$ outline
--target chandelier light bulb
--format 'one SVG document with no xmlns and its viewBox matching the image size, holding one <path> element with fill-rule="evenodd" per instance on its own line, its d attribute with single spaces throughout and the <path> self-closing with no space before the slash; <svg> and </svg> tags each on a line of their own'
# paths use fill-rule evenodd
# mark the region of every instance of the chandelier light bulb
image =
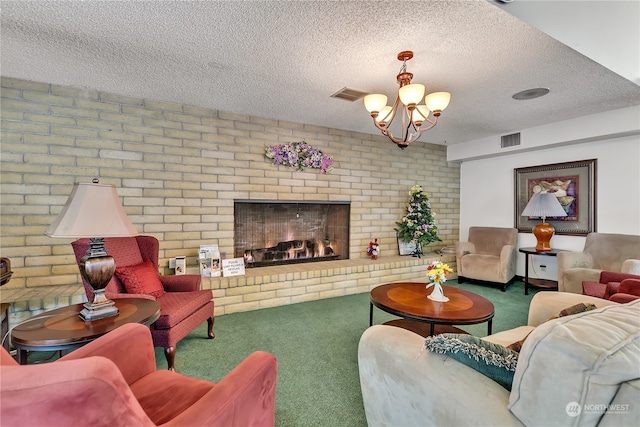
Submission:
<svg viewBox="0 0 640 427">
<path fill-rule="evenodd" d="M 391 117 L 392 107 L 390 106 L 385 106 L 379 113 L 377 118 L 375 119 L 378 123 L 382 124 L 386 123 L 387 119 Z"/>
<path fill-rule="evenodd" d="M 386 105 L 387 101 L 387 96 L 380 94 L 371 94 L 364 97 L 364 101 L 365 107 L 370 113 L 376 112 L 380 112 Z"/>
<path fill-rule="evenodd" d="M 450 93 L 446 92 L 436 92 L 430 94 L 425 97 L 425 103 L 429 110 L 433 112 L 440 112 L 444 110 L 448 105 L 450 101 Z"/>
<path fill-rule="evenodd" d="M 421 84 L 410 84 L 404 86 L 399 89 L 399 95 L 400 99 L 403 104 L 408 106 L 414 104 L 418 104 L 422 99 L 424 95 L 425 91 L 425 86 Z"/>
<path fill-rule="evenodd" d="M 421 126 L 422 122 L 428 118 L 430 112 L 426 105 L 418 105 L 415 107 L 417 108 L 412 111 L 411 120 L 417 126 Z"/>
</svg>

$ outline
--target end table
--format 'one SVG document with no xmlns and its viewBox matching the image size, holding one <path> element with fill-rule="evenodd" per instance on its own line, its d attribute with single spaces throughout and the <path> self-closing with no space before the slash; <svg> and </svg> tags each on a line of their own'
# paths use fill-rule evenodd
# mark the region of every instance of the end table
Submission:
<svg viewBox="0 0 640 427">
<path fill-rule="evenodd" d="M 17 351 L 19 364 L 27 364 L 28 351 L 46 351 L 69 350 L 86 344 L 126 323 L 138 323 L 149 325 L 156 321 L 160 314 L 160 305 L 154 300 L 139 298 L 123 298 L 113 300 L 119 310 L 118 315 L 91 321 L 83 321 L 79 316 L 80 311 L 85 307 L 82 303 L 68 306 L 45 312 L 24 321 L 13 328 L 11 334 L 13 344 Z"/>
<path fill-rule="evenodd" d="M 548 251 L 539 252 L 533 247 L 529 247 L 525 248 L 520 248 L 518 251 L 525 254 L 525 275 L 524 279 L 525 289 L 525 295 L 528 295 L 529 287 L 531 284 L 529 278 L 529 256 L 532 255 L 549 256 L 556 257 L 559 252 L 563 252 L 563 250 L 556 249 L 552 249 Z M 557 289 L 557 282 L 555 282 L 555 286 L 540 286 L 547 288 L 553 288 Z M 537 287 L 540 285 L 534 285 Z"/>
</svg>

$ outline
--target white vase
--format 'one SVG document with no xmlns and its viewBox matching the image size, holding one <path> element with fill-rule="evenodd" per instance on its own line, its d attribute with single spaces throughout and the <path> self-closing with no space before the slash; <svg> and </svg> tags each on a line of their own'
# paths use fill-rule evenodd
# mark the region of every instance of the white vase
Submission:
<svg viewBox="0 0 640 427">
<path fill-rule="evenodd" d="M 433 291 L 428 297 L 430 300 L 438 302 L 448 302 L 449 300 L 450 299 L 445 296 L 444 297 L 442 286 L 438 283 L 432 283 L 426 286 L 428 288 L 432 286 L 434 287 Z"/>
</svg>

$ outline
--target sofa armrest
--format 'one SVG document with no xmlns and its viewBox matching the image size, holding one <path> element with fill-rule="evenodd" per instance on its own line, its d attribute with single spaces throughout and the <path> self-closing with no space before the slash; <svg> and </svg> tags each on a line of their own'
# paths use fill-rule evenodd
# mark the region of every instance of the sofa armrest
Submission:
<svg viewBox="0 0 640 427">
<path fill-rule="evenodd" d="M 160 276 L 160 280 L 162 284 L 165 291 L 170 292 L 188 292 L 200 290 L 201 280 L 201 275 L 196 275 L 191 274 L 187 275 L 180 275 Z"/>
<path fill-rule="evenodd" d="M 629 278 L 622 281 L 617 288 L 616 292 L 612 292 L 610 297 L 610 301 L 621 303 L 626 303 L 634 300 L 640 298 L 640 279 Z"/>
<path fill-rule="evenodd" d="M 541 291 L 536 294 L 532 299 L 530 305 L 528 319 L 528 325 L 536 327 L 545 322 L 550 318 L 558 314 L 562 310 L 579 303 L 591 303 L 600 308 L 605 306 L 617 304 L 617 303 L 603 299 L 586 295 L 565 292 Z"/>
<path fill-rule="evenodd" d="M 505 283 L 515 275 L 516 271 L 516 247 L 512 245 L 506 245 L 502 247 L 500 255 L 500 261 L 501 277 Z"/>
<path fill-rule="evenodd" d="M 610 297 L 610 301 L 622 304 L 630 302 L 640 298 L 639 296 L 630 294 L 622 293 L 616 293 Z"/>
<path fill-rule="evenodd" d="M 471 242 L 456 242 L 455 245 L 456 255 L 457 257 L 461 257 L 467 254 L 472 254 L 476 253 L 475 245 Z"/>
<path fill-rule="evenodd" d="M 277 362 L 274 356 L 266 352 L 258 351 L 251 354 L 238 365 L 197 402 L 175 418 L 162 426 L 168 427 L 173 426 L 177 427 L 188 426 L 273 426 L 275 421 L 275 400 L 277 372 Z"/>
<path fill-rule="evenodd" d="M 150 329 L 142 324 L 132 323 L 126 324 L 62 357 L 60 361 L 81 359 L 93 356 L 101 356 L 113 361 L 129 385 L 156 370 L 155 354 Z"/>
<path fill-rule="evenodd" d="M 621 272 L 630 274 L 639 275 L 640 275 L 640 259 L 628 259 L 623 262 L 621 269 Z"/>
<path fill-rule="evenodd" d="M 591 270 L 598 272 L 590 275 L 584 278 L 572 278 L 566 271 L 578 268 L 586 270 L 592 268 L 593 262 L 591 255 L 584 252 L 574 252 L 564 251 L 557 254 L 558 284 L 558 291 L 565 292 L 581 293 L 581 285 L 582 281 L 598 281 L 599 277 L 599 270 Z"/>
<path fill-rule="evenodd" d="M 622 383 L 613 400 L 610 404 L 613 409 L 618 405 L 626 405 L 620 407 L 626 409 L 622 414 L 614 410 L 605 412 L 601 420 L 598 424 L 598 427 L 626 427 L 637 426 L 640 419 L 640 405 L 632 402 L 640 402 L 640 378 Z"/>
<path fill-rule="evenodd" d="M 464 276 L 464 272 L 462 266 L 462 259 L 464 255 L 476 253 L 475 245 L 470 242 L 455 242 L 456 264 L 456 273 L 459 277 Z"/>
<path fill-rule="evenodd" d="M 156 300 L 155 296 L 144 294 L 131 294 L 127 293 L 111 292 L 108 291 L 104 294 L 107 298 L 112 300 L 126 298 L 139 298 L 152 300 Z"/>
<path fill-rule="evenodd" d="M 60 360 L 50 364 L 0 367 L 2 381 L 0 382 L 2 418 L 2 426 L 33 426 L 52 425 L 63 426 L 86 425 L 121 426 L 154 426 L 136 399 L 122 375 L 110 360 L 100 357 L 91 357 L 78 360 Z"/>
<path fill-rule="evenodd" d="M 365 331 L 360 340 L 358 350 L 359 373 L 367 421 L 370 426 L 428 426 L 483 425 L 518 426 L 522 425 L 508 409 L 509 391 L 487 377 L 467 366 L 444 355 L 432 353 L 424 348 L 424 338 L 405 329 L 384 325 L 375 325 Z"/>
<path fill-rule="evenodd" d="M 640 296 L 640 279 L 628 278 L 623 280 L 620 284 L 618 288 L 618 292 L 623 293 Z"/>
</svg>

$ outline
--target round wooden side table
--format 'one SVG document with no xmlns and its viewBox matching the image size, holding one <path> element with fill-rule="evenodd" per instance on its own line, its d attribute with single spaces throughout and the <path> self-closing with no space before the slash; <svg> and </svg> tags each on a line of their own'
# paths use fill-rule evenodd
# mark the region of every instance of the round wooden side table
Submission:
<svg viewBox="0 0 640 427">
<path fill-rule="evenodd" d="M 138 323 L 149 325 L 156 321 L 160 314 L 160 306 L 156 301 L 142 298 L 124 298 L 114 300 L 116 306 L 119 310 L 118 315 L 91 321 L 83 321 L 78 315 L 84 307 L 82 303 L 60 308 L 42 313 L 24 321 L 12 329 L 11 334 L 12 343 L 17 350 L 18 362 L 22 365 L 27 364 L 28 351 L 56 351 L 69 350 L 86 344 L 126 323 Z"/>
</svg>

